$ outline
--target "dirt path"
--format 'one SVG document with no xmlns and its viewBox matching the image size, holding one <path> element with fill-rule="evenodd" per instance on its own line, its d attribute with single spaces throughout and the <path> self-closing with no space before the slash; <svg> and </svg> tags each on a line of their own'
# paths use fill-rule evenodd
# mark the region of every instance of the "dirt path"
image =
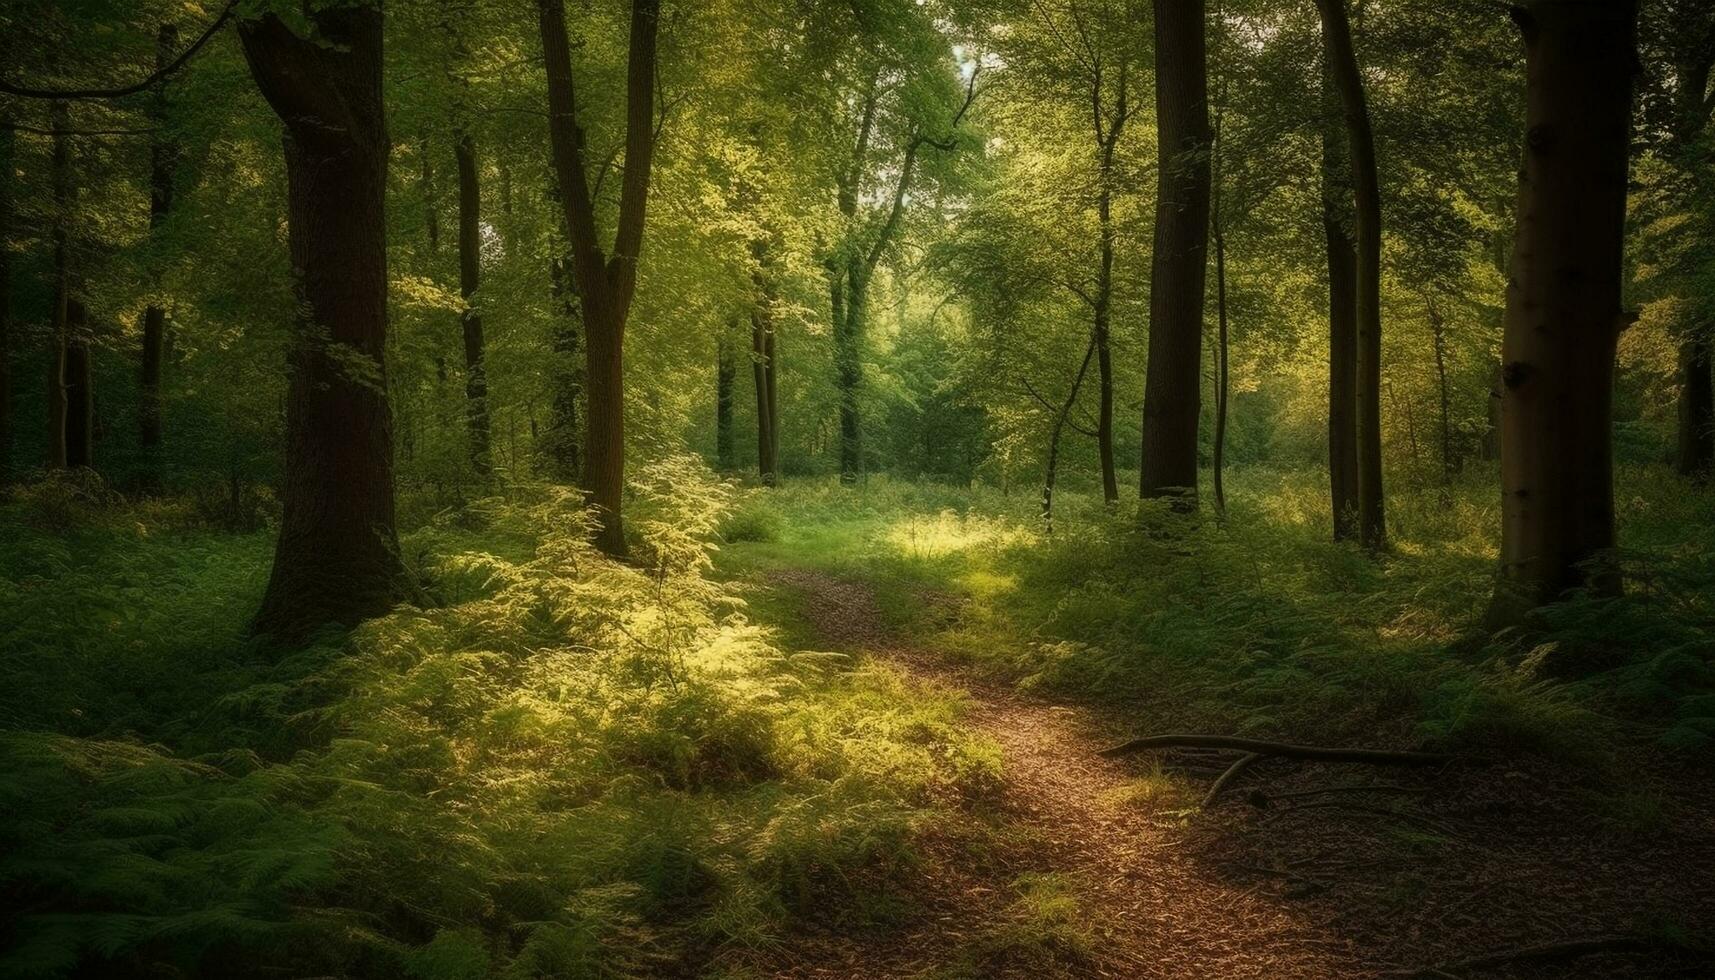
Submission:
<svg viewBox="0 0 1715 980">
<path fill-rule="evenodd" d="M 1301 909 L 1279 902 L 1258 888 L 1210 878 L 1206 868 L 1180 855 L 1178 826 L 1143 804 L 1123 798 L 1136 773 L 1095 753 L 1114 738 L 1085 711 L 1038 701 L 960 671 L 889 634 L 869 588 L 806 569 L 775 574 L 770 584 L 803 592 L 807 619 L 825 646 L 886 660 L 919 678 L 969 692 L 969 724 L 996 741 L 1004 753 L 1001 809 L 1025 840 L 991 867 L 967 873 L 952 868 L 931 899 L 931 926 L 884 944 L 867 944 L 860 938 L 830 937 L 804 962 L 780 966 L 775 975 L 786 977 L 906 977 L 931 971 L 1003 919 L 1016 877 L 1033 872 L 1057 874 L 1072 883 L 1096 936 L 1096 961 L 1068 962 L 1044 974 L 1042 963 L 1009 963 L 1004 953 L 976 968 L 980 975 L 1206 978 L 1366 977 L 1351 943 Z"/>
</svg>

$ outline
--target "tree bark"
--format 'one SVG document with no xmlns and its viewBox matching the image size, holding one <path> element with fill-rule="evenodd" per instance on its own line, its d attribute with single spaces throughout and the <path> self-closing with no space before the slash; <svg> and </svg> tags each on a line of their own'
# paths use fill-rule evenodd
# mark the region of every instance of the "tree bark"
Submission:
<svg viewBox="0 0 1715 980">
<path fill-rule="evenodd" d="M 1380 412 L 1381 400 L 1381 318 L 1380 303 L 1381 203 L 1374 139 L 1363 81 L 1357 61 L 1344 0 L 1317 0 L 1322 22 L 1325 57 L 1342 105 L 1348 137 L 1356 220 L 1356 401 L 1358 529 L 1360 541 L 1371 551 L 1382 551 L 1386 545 Z"/>
<path fill-rule="evenodd" d="M 1142 426 L 1141 496 L 1171 499 L 1178 509 L 1195 509 L 1198 479 L 1198 427 L 1200 410 L 1201 348 L 1211 187 L 1210 178 L 1205 6 L 1202 0 L 1155 0 L 1155 60 L 1159 157 L 1159 182 L 1155 224 L 1148 362 Z"/>
<path fill-rule="evenodd" d="M 4 486 L 14 478 L 17 467 L 13 458 L 12 377 L 12 348 L 11 257 L 9 248 L 0 246 L 0 487 Z M 0 106 L 0 243 L 9 242 L 13 231 L 13 193 L 15 144 L 15 132 L 10 128 L 11 118 L 4 108 Z"/>
<path fill-rule="evenodd" d="M 1095 296 L 1093 337 L 1098 368 L 1099 396 L 1097 419 L 1097 442 L 1105 503 L 1113 505 L 1119 498 L 1114 450 L 1113 412 L 1114 408 L 1113 373 L 1110 343 L 1112 290 L 1115 238 L 1112 218 L 1113 166 L 1115 153 L 1129 115 L 1128 94 L 1128 72 L 1122 64 L 1113 115 L 1105 123 L 1102 101 L 1102 78 L 1099 68 L 1093 79 L 1093 102 L 1096 137 L 1100 154 L 1098 210 L 1099 226 L 1099 264 Z"/>
<path fill-rule="evenodd" d="M 733 348 L 732 335 L 736 330 L 736 326 L 729 326 L 721 331 L 717 345 L 716 400 L 716 449 L 717 465 L 722 472 L 730 472 L 735 469 L 735 457 L 733 423 L 733 402 L 736 371 Z"/>
<path fill-rule="evenodd" d="M 583 156 L 583 135 L 579 126 L 563 0 L 538 0 L 538 19 L 548 85 L 549 131 L 553 167 L 573 251 L 572 271 L 584 314 L 588 409 L 585 477 L 588 501 L 597 519 L 596 545 L 609 556 L 623 557 L 627 551 L 622 519 L 625 456 L 624 429 L 623 339 L 637 278 L 638 259 L 642 243 L 654 145 L 655 71 L 659 0 L 632 0 L 627 68 L 625 152 L 619 212 L 611 258 L 598 245 L 594 207 Z"/>
<path fill-rule="evenodd" d="M 1526 144 L 1517 203 L 1517 229 L 1507 294 L 1503 342 L 1501 582 L 1490 621 L 1509 622 L 1530 607 L 1555 600 L 1569 589 L 1586 585 L 1606 594 L 1620 590 L 1619 576 L 1600 557 L 1615 544 L 1612 474 L 1612 387 L 1617 338 L 1626 321 L 1620 302 L 1637 7 L 1634 0 L 1532 0 L 1512 9 L 1526 47 Z"/>
<path fill-rule="evenodd" d="M 50 111 L 50 125 L 53 130 L 50 169 L 54 209 L 51 220 L 52 259 L 54 276 L 52 317 L 53 353 L 48 394 L 49 416 L 49 463 L 52 468 L 64 469 L 71 465 L 72 448 L 67 429 L 69 409 L 68 398 L 68 367 L 72 312 L 69 231 L 73 192 L 70 168 L 69 111 L 64 101 L 55 101 Z"/>
<path fill-rule="evenodd" d="M 1450 486 L 1458 464 L 1455 453 L 1451 417 L 1451 395 L 1447 369 L 1447 348 L 1445 323 L 1438 305 L 1431 296 L 1426 301 L 1431 328 L 1439 398 L 1439 425 L 1441 441 L 1442 483 Z"/>
<path fill-rule="evenodd" d="M 312 38 L 299 37 L 274 14 L 243 22 L 238 34 L 257 87 L 285 126 L 289 238 L 301 319 L 289 357 L 285 466 L 281 489 L 282 519 L 271 575 L 252 629 L 291 642 L 327 624 L 348 624 L 385 612 L 407 589 L 396 537 L 391 423 L 385 365 L 387 310 L 385 191 L 389 148 L 382 102 L 382 15 L 378 6 L 341 6 L 311 14 Z"/>
<path fill-rule="evenodd" d="M 1324 102 L 1330 116 L 1322 125 L 1321 189 L 1326 260 L 1329 286 L 1329 389 L 1328 433 L 1331 506 L 1334 540 L 1352 540 L 1358 537 L 1357 329 L 1357 256 L 1350 232 L 1353 200 L 1346 154 L 1333 120 L 1337 98 L 1333 92 L 1332 70 L 1324 70 Z"/>
<path fill-rule="evenodd" d="M 774 290 L 772 277 L 767 268 L 767 242 L 758 240 L 751 246 L 756 265 L 752 275 L 757 297 L 751 311 L 752 341 L 752 371 L 756 400 L 759 476 L 764 486 L 771 487 L 778 483 L 778 432 L 776 340 L 774 322 Z"/>
<path fill-rule="evenodd" d="M 139 444 L 144 458 L 145 482 L 152 487 L 160 484 L 163 461 L 161 455 L 163 433 L 162 378 L 166 330 L 165 311 L 158 301 L 149 303 L 144 312 L 140 361 L 139 425 Z M 178 150 L 167 134 L 167 104 L 164 82 L 156 91 L 150 114 L 155 131 L 151 139 L 150 156 L 150 232 L 157 232 L 172 209 L 174 170 Z M 158 29 L 156 59 L 157 73 L 171 62 L 178 37 L 176 25 L 164 22 Z"/>
<path fill-rule="evenodd" d="M 470 303 L 481 285 L 481 196 L 477 154 L 471 135 L 460 132 L 454 140 L 459 182 L 459 254 L 461 295 L 467 305 L 461 315 L 465 367 L 466 408 L 469 456 L 473 469 L 484 480 L 492 473 L 491 426 L 488 405 L 483 320 Z"/>
<path fill-rule="evenodd" d="M 582 340 L 582 314 L 571 269 L 570 245 L 565 241 L 555 241 L 556 255 L 549 263 L 552 297 L 558 313 L 552 332 L 553 361 L 550 372 L 552 389 L 547 430 L 541 448 L 546 470 L 552 477 L 574 485 L 581 480 L 582 416 L 585 364 Z M 550 185 L 550 197 L 558 197 L 557 185 Z"/>
<path fill-rule="evenodd" d="M 1715 470 L 1715 387 L 1711 375 L 1712 364 L 1715 360 L 1715 346 L 1705 327 L 1705 332 L 1696 333 L 1682 341 L 1679 351 L 1680 390 L 1678 401 L 1678 433 L 1677 470 L 1683 476 L 1698 481 L 1708 481 Z"/>
</svg>

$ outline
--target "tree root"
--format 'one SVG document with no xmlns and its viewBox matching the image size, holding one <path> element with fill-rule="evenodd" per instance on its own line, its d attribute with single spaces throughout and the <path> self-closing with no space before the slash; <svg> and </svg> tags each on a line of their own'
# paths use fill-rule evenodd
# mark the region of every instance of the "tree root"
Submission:
<svg viewBox="0 0 1715 980">
<path fill-rule="evenodd" d="M 1208 809 L 1225 789 L 1241 774 L 1264 756 L 1255 752 L 1247 752 L 1231 764 L 1214 782 L 1201 803 L 1201 809 Z"/>
<path fill-rule="evenodd" d="M 1427 752 L 1311 746 L 1221 735 L 1171 734 L 1141 737 L 1100 751 L 1099 755 L 1112 758 L 1147 751 L 1175 748 L 1208 748 L 1244 752 L 1259 755 L 1315 761 L 1357 763 L 1403 767 L 1440 765 L 1452 761 L 1450 756 Z"/>
<path fill-rule="evenodd" d="M 1563 941 L 1494 952 L 1455 962 L 1432 966 L 1391 971 L 1388 975 L 1399 977 L 1456 977 L 1469 971 L 1490 969 L 1526 962 L 1539 964 L 1565 961 L 1599 953 L 1644 951 L 1657 946 L 1646 937 L 1635 935 L 1616 935 Z"/>
</svg>

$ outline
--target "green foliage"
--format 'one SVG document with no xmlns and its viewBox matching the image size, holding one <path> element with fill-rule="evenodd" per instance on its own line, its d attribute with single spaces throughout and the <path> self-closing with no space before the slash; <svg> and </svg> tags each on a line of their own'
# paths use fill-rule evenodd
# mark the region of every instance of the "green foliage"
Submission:
<svg viewBox="0 0 1715 980">
<path fill-rule="evenodd" d="M 906 685 L 896 674 L 779 648 L 733 593 L 707 576 L 712 536 L 734 493 L 683 457 L 638 474 L 640 566 L 616 565 L 590 547 L 579 497 L 559 488 L 530 488 L 450 514 L 404 541 L 442 605 L 400 609 L 337 643 L 270 660 L 242 644 L 240 616 L 258 587 L 264 540 L 137 524 L 146 512 L 109 503 L 77 543 L 86 560 L 70 564 L 60 529 L 31 525 L 49 488 L 0 512 L 14 541 L 0 569 L 7 727 L 0 744 L 0 887 L 12 909 L 0 961 L 8 973 L 50 977 L 85 970 L 245 973 L 259 959 L 300 972 L 429 978 L 646 975 L 701 960 L 724 943 L 767 944 L 804 918 L 860 923 L 907 911 L 916 836 L 946 807 L 993 784 L 996 759 L 955 727 L 956 701 Z M 209 601 L 223 580 L 249 583 L 230 602 Z"/>
</svg>

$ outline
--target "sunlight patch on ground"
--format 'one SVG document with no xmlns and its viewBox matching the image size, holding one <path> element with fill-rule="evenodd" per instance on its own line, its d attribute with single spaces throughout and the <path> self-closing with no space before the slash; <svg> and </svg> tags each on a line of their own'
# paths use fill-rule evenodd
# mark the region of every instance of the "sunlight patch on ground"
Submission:
<svg viewBox="0 0 1715 980">
<path fill-rule="evenodd" d="M 948 508 L 934 515 L 912 515 L 892 523 L 885 533 L 884 540 L 903 555 L 916 558 L 938 558 L 986 546 L 1001 546 L 1025 542 L 1032 537 L 1032 533 L 1007 520 L 975 515 L 962 515 Z"/>
</svg>

